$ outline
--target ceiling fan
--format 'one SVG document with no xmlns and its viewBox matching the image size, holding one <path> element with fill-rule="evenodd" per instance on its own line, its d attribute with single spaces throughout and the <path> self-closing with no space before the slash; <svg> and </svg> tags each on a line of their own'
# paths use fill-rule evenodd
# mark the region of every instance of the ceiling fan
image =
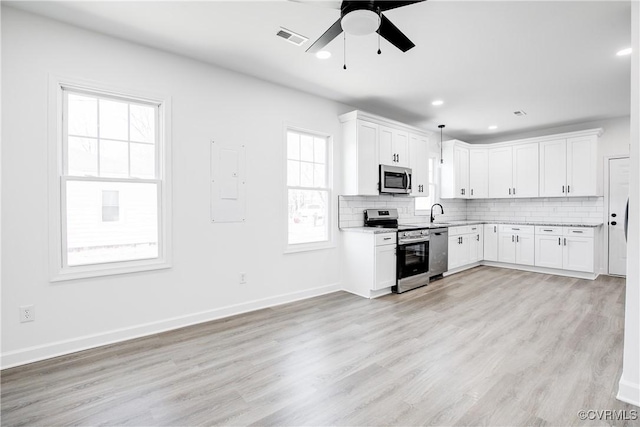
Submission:
<svg viewBox="0 0 640 427">
<path fill-rule="evenodd" d="M 310 53 L 316 53 L 321 50 L 330 42 L 343 32 L 355 35 L 365 35 L 376 32 L 404 53 L 416 45 L 405 35 L 388 19 L 381 12 L 421 2 L 426 0 L 402 1 L 384 0 L 369 0 L 365 1 L 359 0 L 344 0 L 340 7 L 341 14 L 339 19 L 306 50 Z"/>
</svg>

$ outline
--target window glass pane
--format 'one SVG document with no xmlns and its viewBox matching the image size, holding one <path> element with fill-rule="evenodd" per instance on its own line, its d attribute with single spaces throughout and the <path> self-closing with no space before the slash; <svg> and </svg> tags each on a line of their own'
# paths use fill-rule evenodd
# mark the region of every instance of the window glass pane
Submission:
<svg viewBox="0 0 640 427">
<path fill-rule="evenodd" d="M 128 104 L 123 102 L 104 100 L 99 100 L 100 116 L 100 137 L 110 139 L 128 140 Z"/>
<path fill-rule="evenodd" d="M 74 137 L 69 137 L 67 144 L 67 166 L 69 175 L 82 176 L 98 176 L 97 163 L 98 157 L 97 140 L 93 139 Z"/>
<path fill-rule="evenodd" d="M 103 190 L 102 193 L 102 202 L 103 206 L 119 206 L 119 191 L 107 190 Z"/>
<path fill-rule="evenodd" d="M 104 263 L 109 262 L 158 258 L 157 183 L 117 183 L 68 181 L 66 206 L 67 218 L 66 230 L 67 234 L 67 261 L 69 266 Z M 119 209 L 117 221 L 103 221 L 103 192 L 118 192 Z"/>
<path fill-rule="evenodd" d="M 320 165 L 316 164 L 315 166 L 314 164 L 314 186 L 317 187 L 325 187 L 326 185 L 325 169 L 325 165 Z"/>
<path fill-rule="evenodd" d="M 146 106 L 130 104 L 130 140 L 135 141 L 153 143 L 155 142 L 155 108 L 150 106 Z"/>
<path fill-rule="evenodd" d="M 328 192 L 320 190 L 290 190 L 288 192 L 288 244 L 295 244 L 327 241 L 329 237 L 328 230 Z"/>
<path fill-rule="evenodd" d="M 296 161 L 288 160 L 287 165 L 287 185 L 292 186 L 300 186 L 300 162 Z"/>
<path fill-rule="evenodd" d="M 97 123 L 97 99 L 92 97 L 84 96 L 69 93 L 68 98 L 67 131 L 69 135 L 88 136 L 96 137 L 98 128 Z"/>
<path fill-rule="evenodd" d="M 291 132 L 287 132 L 287 158 L 289 159 L 300 160 L 300 139 L 298 134 Z"/>
<path fill-rule="evenodd" d="M 128 143 L 124 142 L 116 141 L 101 140 L 100 145 L 100 176 L 107 177 L 129 177 L 128 164 Z"/>
<path fill-rule="evenodd" d="M 130 143 L 130 153 L 131 169 L 130 173 L 132 177 L 152 179 L 156 177 L 155 170 L 155 145 L 146 144 Z"/>
<path fill-rule="evenodd" d="M 319 163 L 325 163 L 326 159 L 326 140 L 322 138 L 314 138 L 314 162 Z"/>
<path fill-rule="evenodd" d="M 301 174 L 300 186 L 307 187 L 313 187 L 314 171 L 314 165 L 311 163 L 300 162 Z"/>
<path fill-rule="evenodd" d="M 313 162 L 314 154 L 313 137 L 309 135 L 302 134 L 300 138 L 300 156 L 303 161 Z"/>
</svg>

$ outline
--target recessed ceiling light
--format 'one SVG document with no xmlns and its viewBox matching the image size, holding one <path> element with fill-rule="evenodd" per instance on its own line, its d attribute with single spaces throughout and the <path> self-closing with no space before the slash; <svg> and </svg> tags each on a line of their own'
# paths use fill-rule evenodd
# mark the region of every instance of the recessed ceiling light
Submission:
<svg viewBox="0 0 640 427">
<path fill-rule="evenodd" d="M 490 130 L 494 130 L 498 128 L 498 126 L 496 125 L 492 125 L 487 128 Z"/>
<path fill-rule="evenodd" d="M 632 48 L 626 48 L 621 50 L 616 53 L 617 56 L 621 56 L 630 55 L 632 52 Z"/>
<path fill-rule="evenodd" d="M 322 51 L 318 51 L 316 54 L 316 57 L 320 59 L 327 59 L 331 57 L 331 52 L 323 50 Z"/>
<path fill-rule="evenodd" d="M 432 105 L 437 106 L 443 105 L 444 102 L 441 100 L 436 100 L 432 102 Z"/>
</svg>

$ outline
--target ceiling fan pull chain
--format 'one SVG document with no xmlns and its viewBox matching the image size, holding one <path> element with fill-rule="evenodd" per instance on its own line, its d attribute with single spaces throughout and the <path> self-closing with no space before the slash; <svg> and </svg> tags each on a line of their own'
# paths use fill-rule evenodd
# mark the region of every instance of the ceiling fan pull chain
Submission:
<svg viewBox="0 0 640 427">
<path fill-rule="evenodd" d="M 344 62 L 343 69 L 345 70 L 347 69 L 346 62 L 346 32 L 343 33 L 344 37 Z"/>
</svg>

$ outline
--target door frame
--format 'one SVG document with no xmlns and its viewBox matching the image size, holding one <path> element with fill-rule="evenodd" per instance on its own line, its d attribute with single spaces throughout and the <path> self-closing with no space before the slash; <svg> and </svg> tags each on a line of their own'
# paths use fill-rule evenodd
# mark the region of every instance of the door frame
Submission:
<svg viewBox="0 0 640 427">
<path fill-rule="evenodd" d="M 609 204 L 610 164 L 610 160 L 619 159 L 630 158 L 629 154 L 621 154 L 619 155 L 614 155 L 604 156 L 604 166 L 603 171 L 604 179 L 603 192 L 604 196 L 603 217 L 603 240 L 604 238 L 603 246 L 604 250 L 602 254 L 600 274 L 609 275 L 609 208 Z M 613 275 L 616 277 L 625 277 L 623 276 Z"/>
</svg>

